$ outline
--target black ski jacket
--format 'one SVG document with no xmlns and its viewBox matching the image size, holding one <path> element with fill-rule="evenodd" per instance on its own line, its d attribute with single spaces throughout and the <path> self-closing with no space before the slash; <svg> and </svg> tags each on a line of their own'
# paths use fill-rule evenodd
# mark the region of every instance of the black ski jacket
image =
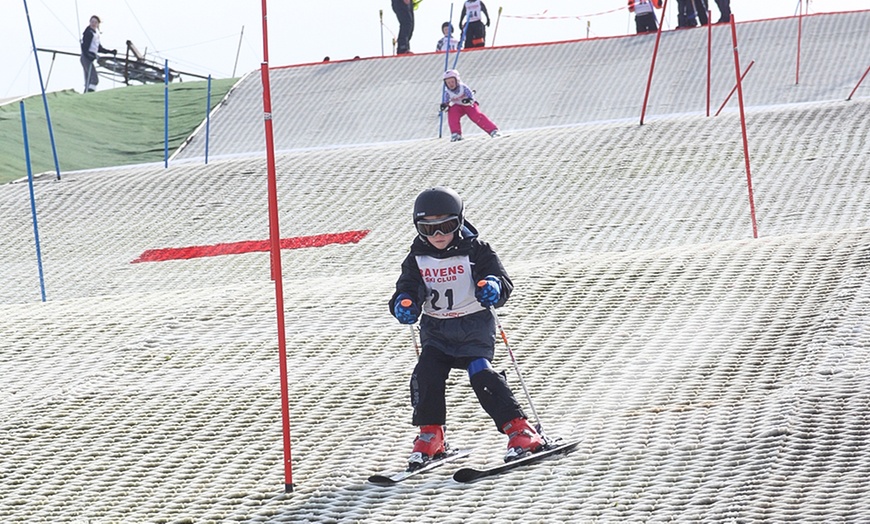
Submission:
<svg viewBox="0 0 870 524">
<path fill-rule="evenodd" d="M 479 240 L 477 230 L 467 222 L 445 250 L 438 250 L 419 235 L 414 239 L 409 252 L 402 264 L 402 272 L 396 284 L 396 290 L 389 302 L 390 313 L 394 314 L 394 307 L 398 296 L 406 292 L 419 308 L 432 296 L 423 279 L 416 256 L 426 256 L 441 259 L 467 256 L 471 264 L 471 275 L 464 275 L 463 278 L 470 278 L 471 285 L 488 276 L 496 276 L 501 284 L 500 298 L 495 307 L 500 307 L 508 300 L 513 288 L 511 280 L 494 250 L 486 243 Z M 428 345 L 454 357 L 474 357 L 493 358 L 496 326 L 492 315 L 487 309 L 462 316 L 450 318 L 438 318 L 422 313 L 420 323 L 421 346 L 425 349 Z"/>
</svg>

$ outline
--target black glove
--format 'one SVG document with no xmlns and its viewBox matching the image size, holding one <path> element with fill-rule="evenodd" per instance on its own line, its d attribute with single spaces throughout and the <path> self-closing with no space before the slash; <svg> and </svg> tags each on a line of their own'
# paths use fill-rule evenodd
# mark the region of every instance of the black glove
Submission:
<svg viewBox="0 0 870 524">
<path fill-rule="evenodd" d="M 114 55 L 117 55 L 117 49 L 113 49 L 112 51 L 111 49 L 111 53 Z"/>
<path fill-rule="evenodd" d="M 490 27 L 490 21 L 492 20 L 488 19 L 486 25 L 486 27 Z"/>
<path fill-rule="evenodd" d="M 463 105 L 472 105 L 474 101 L 472 98 L 463 98 L 461 101 Z"/>
<path fill-rule="evenodd" d="M 449 106 L 449 104 L 443 103 L 440 106 L 440 111 L 443 112 L 448 110 Z"/>
</svg>

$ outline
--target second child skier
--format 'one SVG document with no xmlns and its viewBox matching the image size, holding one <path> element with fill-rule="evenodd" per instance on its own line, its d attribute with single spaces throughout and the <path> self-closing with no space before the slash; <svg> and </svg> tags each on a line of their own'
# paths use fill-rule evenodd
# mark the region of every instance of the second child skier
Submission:
<svg viewBox="0 0 870 524">
<path fill-rule="evenodd" d="M 458 141 L 462 139 L 461 120 L 462 116 L 468 116 L 472 121 L 493 138 L 499 136 L 498 128 L 480 109 L 473 90 L 461 81 L 458 71 L 454 70 L 447 70 L 443 76 L 444 88 L 440 110 L 448 112 L 448 123 L 451 133 L 451 141 Z"/>
</svg>

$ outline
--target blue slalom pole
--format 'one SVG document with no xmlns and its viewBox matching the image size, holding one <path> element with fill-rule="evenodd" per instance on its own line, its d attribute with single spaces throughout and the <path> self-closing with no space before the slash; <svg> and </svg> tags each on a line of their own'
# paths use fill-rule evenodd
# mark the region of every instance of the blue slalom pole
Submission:
<svg viewBox="0 0 870 524">
<path fill-rule="evenodd" d="M 454 58 L 453 69 L 456 69 L 460 53 L 463 47 L 466 32 L 469 21 L 467 18 L 461 32 L 461 36 L 458 47 L 457 52 Z"/>
<path fill-rule="evenodd" d="M 31 207 L 36 249 L 39 277 L 42 302 L 46 302 L 46 295 L 44 281 L 44 276 L 41 255 L 34 191 L 32 169 L 29 148 L 28 136 L 26 124 L 25 105 L 21 100 L 20 107 L 26 164 L 27 170 Z"/>
<path fill-rule="evenodd" d="M 168 151 L 169 129 L 169 74 L 168 59 L 165 60 L 164 75 L 164 151 L 164 167 L 168 169 Z"/>
<path fill-rule="evenodd" d="M 209 139 L 210 119 L 210 109 L 211 87 L 212 78 L 210 73 L 208 77 L 207 90 L 207 97 L 206 120 L 205 149 L 205 164 L 209 163 L 208 162 Z"/>
<path fill-rule="evenodd" d="M 450 12 L 450 16 L 448 20 L 448 34 L 446 35 L 447 41 L 445 52 L 445 64 L 444 71 L 448 71 L 450 48 L 450 42 L 452 30 L 452 20 L 453 4 L 451 1 Z M 439 129 L 438 138 L 442 138 L 443 128 L 443 118 L 444 112 L 439 110 Z M 441 99 L 443 102 L 444 94 L 446 88 L 445 84 L 442 81 L 442 95 Z"/>
<path fill-rule="evenodd" d="M 26 0 L 23 1 L 29 28 L 33 51 L 40 83 L 41 91 L 46 117 L 50 140 L 56 171 L 56 176 L 57 180 L 61 179 L 59 164 L 53 132 L 53 128 L 50 117 L 49 109 L 40 67 L 37 50 L 28 8 Z"/>
</svg>

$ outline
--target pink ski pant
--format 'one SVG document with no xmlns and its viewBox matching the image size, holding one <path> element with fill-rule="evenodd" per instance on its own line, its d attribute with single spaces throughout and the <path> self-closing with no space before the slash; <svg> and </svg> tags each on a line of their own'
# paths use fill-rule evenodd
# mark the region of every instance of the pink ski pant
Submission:
<svg viewBox="0 0 870 524">
<path fill-rule="evenodd" d="M 450 107 L 448 111 L 448 122 L 450 130 L 452 134 L 461 134 L 461 127 L 460 120 L 462 116 L 467 116 L 477 125 L 488 134 L 497 129 L 497 126 L 484 114 L 478 109 L 478 103 L 475 102 L 473 105 L 467 106 L 468 105 L 455 104 Z"/>
</svg>

